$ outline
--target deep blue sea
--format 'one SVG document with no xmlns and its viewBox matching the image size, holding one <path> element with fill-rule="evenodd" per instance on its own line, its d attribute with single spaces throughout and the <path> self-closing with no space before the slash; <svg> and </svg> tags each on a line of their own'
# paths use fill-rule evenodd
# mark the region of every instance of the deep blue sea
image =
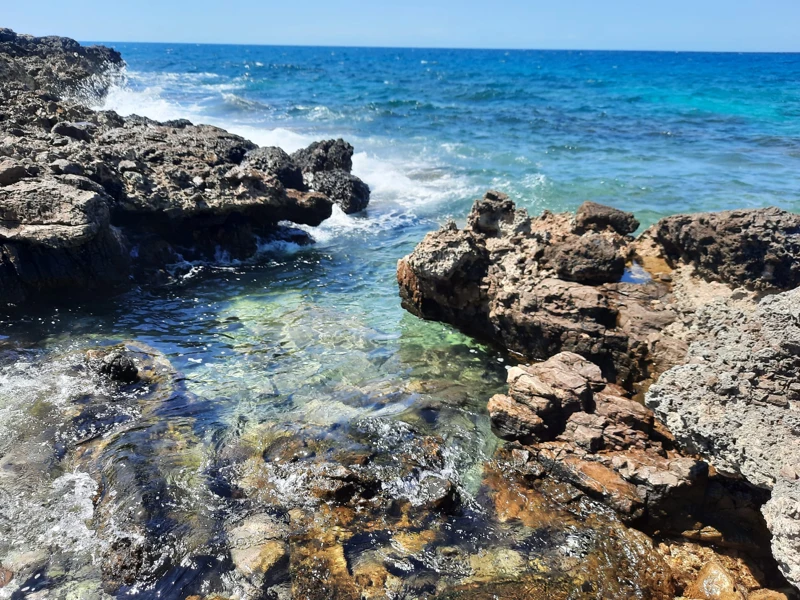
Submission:
<svg viewBox="0 0 800 600">
<path fill-rule="evenodd" d="M 483 465 L 498 443 L 490 431 L 485 406 L 490 395 L 504 389 L 508 356 L 437 323 L 424 322 L 401 310 L 395 278 L 396 261 L 449 216 L 463 222 L 473 200 L 492 187 L 505 192 L 531 212 L 574 209 L 587 198 L 635 212 L 645 226 L 671 213 L 773 205 L 800 212 L 800 54 L 744 54 L 386 49 L 105 43 L 119 50 L 127 62 L 127 82 L 112 89 L 102 107 L 163 120 L 181 118 L 218 125 L 263 145 L 278 145 L 290 152 L 321 138 L 343 137 L 355 145 L 354 171 L 372 187 L 372 203 L 363 214 L 347 216 L 339 212 L 319 228 L 308 229 L 317 242 L 311 247 L 265 245 L 256 261 L 195 264 L 182 284 L 162 290 L 135 290 L 120 298 L 0 322 L 0 341 L 35 351 L 35 357 L 0 367 L 0 453 L 43 430 L 41 402 L 58 407 L 88 390 L 57 367 L 39 366 L 64 352 L 113 341 L 136 339 L 163 351 L 186 376 L 189 389 L 208 401 L 202 414 L 171 410 L 176 424 L 192 422 L 197 439 L 179 446 L 187 470 L 206 463 L 224 436 L 256 436 L 266 424 L 347 431 L 346 425 L 365 417 L 401 421 L 444 440 L 449 450 L 446 476 L 456 481 L 466 495 L 477 493 Z M 31 480 L 32 497 L 18 501 L 8 523 L 57 523 L 74 535 L 93 537 L 71 521 L 69 505 L 60 513 L 38 495 L 51 488 Z M 47 530 L 18 530 L 15 547 L 26 551 L 40 543 Z M 204 499 L 201 476 L 171 491 L 179 498 Z M 93 547 L 89 540 L 76 551 L 89 556 Z M 82 578 L 93 582 L 97 575 L 88 565 Z M 190 510 L 214 512 L 198 500 Z"/>
</svg>

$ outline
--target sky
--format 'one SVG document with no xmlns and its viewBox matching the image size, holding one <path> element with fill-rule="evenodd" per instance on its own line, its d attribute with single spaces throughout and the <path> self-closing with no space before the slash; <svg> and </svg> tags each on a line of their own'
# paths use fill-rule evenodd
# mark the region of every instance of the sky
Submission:
<svg viewBox="0 0 800 600">
<path fill-rule="evenodd" d="M 63 35 L 83 41 L 221 43 L 287 45 L 430 47 L 463 48 L 594 49 L 800 52 L 800 0 L 392 0 L 157 0 L 0 0 L 0 26 L 35 35 Z"/>
</svg>

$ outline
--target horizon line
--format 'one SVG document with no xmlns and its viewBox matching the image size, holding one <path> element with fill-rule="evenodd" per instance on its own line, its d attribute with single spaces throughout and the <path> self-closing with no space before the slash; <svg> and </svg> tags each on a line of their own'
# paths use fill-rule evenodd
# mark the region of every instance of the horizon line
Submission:
<svg viewBox="0 0 800 600">
<path fill-rule="evenodd" d="M 523 52 L 611 52 L 618 53 L 631 52 L 654 53 L 687 54 L 800 54 L 800 50 L 683 50 L 657 49 L 611 49 L 589 48 L 516 48 L 485 47 L 449 46 L 398 46 L 329 44 L 310 44 L 288 43 L 284 44 L 254 43 L 202 42 L 135 41 L 113 40 L 77 40 L 82 44 L 140 44 L 165 45 L 210 46 L 257 47 L 282 48 L 319 48 L 393 50 L 445 50 L 468 51 Z"/>
</svg>

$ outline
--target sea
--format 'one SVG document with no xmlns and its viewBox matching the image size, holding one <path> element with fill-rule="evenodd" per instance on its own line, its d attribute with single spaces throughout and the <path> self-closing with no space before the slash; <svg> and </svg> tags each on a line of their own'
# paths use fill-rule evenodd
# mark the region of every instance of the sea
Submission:
<svg viewBox="0 0 800 600">
<path fill-rule="evenodd" d="M 162 120 L 181 118 L 217 125 L 262 145 L 277 145 L 290 152 L 322 139 L 343 137 L 355 147 L 354 172 L 372 188 L 371 203 L 363 213 L 348 216 L 337 210 L 322 226 L 307 229 L 315 244 L 264 243 L 252 261 L 236 261 L 221 252 L 215 261 L 181 266 L 182 281 L 166 288 L 133 290 L 122 296 L 0 320 L 0 343 L 25 350 L 24 359 L 0 361 L 0 455 L 22 440 L 42 435 L 42 418 L 87 392 L 87 382 L 67 376 L 60 357 L 97 345 L 135 339 L 162 352 L 184 374 L 189 391 L 206 402 L 202 413 L 173 410 L 163 417 L 181 423 L 191 417 L 200 454 L 214 448 L 221 437 L 271 423 L 337 431 L 365 418 L 401 421 L 442 439 L 450 451 L 446 476 L 456 480 L 464 496 L 478 498 L 483 466 L 498 446 L 484 410 L 489 397 L 505 388 L 506 369 L 513 358 L 444 324 L 422 321 L 401 309 L 395 274 L 397 261 L 449 218 L 463 223 L 474 200 L 490 189 L 502 191 L 531 213 L 574 210 L 587 199 L 635 212 L 643 227 L 674 213 L 772 206 L 800 212 L 800 54 L 423 49 L 118 43 L 102 42 L 119 50 L 127 63 L 124 77 L 97 107 Z M 40 484 L 40 472 L 27 471 L 28 487 L 0 510 L 0 525 L 15 532 L 7 552 L 42 547 L 54 523 L 75 540 L 64 552 L 79 552 L 88 566 L 96 551 L 93 532 L 74 514 L 91 508 L 76 482 L 68 490 Z M 187 485 L 174 493 L 189 496 L 198 492 Z"/>
</svg>

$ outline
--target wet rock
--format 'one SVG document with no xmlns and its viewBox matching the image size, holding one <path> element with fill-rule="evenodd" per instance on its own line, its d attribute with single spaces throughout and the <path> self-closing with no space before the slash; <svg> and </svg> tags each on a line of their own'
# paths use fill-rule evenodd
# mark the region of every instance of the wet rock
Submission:
<svg viewBox="0 0 800 600">
<path fill-rule="evenodd" d="M 209 261 L 223 255 L 242 260 L 255 256 L 259 240 L 276 236 L 286 222 L 315 226 L 331 216 L 334 201 L 350 212 L 363 209 L 370 195 L 367 185 L 351 175 L 353 147 L 341 140 L 318 143 L 297 154 L 300 165 L 278 148 L 258 149 L 254 143 L 210 125 L 194 125 L 184 120 L 161 122 L 133 115 L 124 118 L 109 111 L 94 111 L 73 101 L 103 94 L 106 84 L 93 81 L 103 75 L 107 66 L 122 66 L 118 53 L 100 48 L 92 49 L 63 38 L 32 38 L 3 30 L 0 40 L 0 96 L 7 98 L 0 127 L 4 154 L 15 158 L 3 159 L 0 180 L 0 304 L 64 300 L 89 292 L 111 293 L 130 283 L 132 275 L 142 283 L 165 282 L 167 264 L 152 261 L 159 256 L 182 256 L 185 261 Z M 64 70 L 62 81 L 74 83 L 69 89 L 54 85 L 52 96 L 39 90 L 47 75 L 59 81 L 57 70 Z M 171 253 L 144 253 L 152 260 L 141 260 L 135 249 L 158 243 L 172 247 Z M 317 181 L 310 189 L 303 180 L 304 172 Z"/>
<path fill-rule="evenodd" d="M 297 151 L 291 155 L 291 159 L 300 168 L 303 173 L 317 173 L 321 171 L 330 171 L 341 170 L 349 173 L 352 169 L 352 158 L 354 150 L 353 146 L 341 139 L 314 142 L 306 148 Z"/>
<path fill-rule="evenodd" d="M 265 172 L 274 174 L 285 188 L 289 188 L 299 190 L 306 190 L 301 169 L 285 151 L 277 147 L 262 147 L 251 151 L 246 155 L 244 163 Z"/>
<path fill-rule="evenodd" d="M 118 350 L 110 349 L 100 351 L 90 352 L 88 356 L 90 361 L 99 373 L 107 377 L 111 380 L 126 384 L 130 384 L 136 382 L 139 378 L 138 369 L 132 354 L 124 350 Z"/>
<path fill-rule="evenodd" d="M 745 600 L 745 595 L 739 590 L 733 577 L 723 566 L 716 562 L 711 562 L 704 567 L 700 572 L 695 582 L 686 590 L 684 595 L 689 598 L 699 600 Z"/>
<path fill-rule="evenodd" d="M 103 94 L 109 85 L 109 74 L 123 66 L 122 58 L 116 50 L 102 46 L 83 46 L 74 40 L 55 36 L 39 37 L 18 34 L 9 29 L 0 28 L 0 79 L 26 89 L 61 94 L 67 93 L 95 100 Z"/>
<path fill-rule="evenodd" d="M 324 194 L 341 207 L 346 214 L 351 214 L 365 209 L 369 203 L 370 189 L 364 182 L 351 174 L 353 147 L 342 139 L 313 142 L 308 148 L 299 150 L 291 155 L 291 160 L 301 169 L 304 185 L 310 189 Z"/>
<path fill-rule="evenodd" d="M 133 585 L 137 580 L 143 567 L 145 551 L 141 539 L 125 537 L 114 541 L 103 557 L 102 568 L 105 590 L 110 593 L 117 591 L 123 585 Z"/>
<path fill-rule="evenodd" d="M 415 504 L 424 510 L 436 510 L 446 512 L 452 512 L 458 507 L 460 500 L 457 488 L 451 481 L 445 478 L 437 476 L 430 476 L 421 479 L 415 500 Z"/>
<path fill-rule="evenodd" d="M 340 170 L 336 171 L 324 171 L 318 172 L 307 178 L 308 186 L 318 192 L 324 194 L 339 205 L 345 214 L 352 214 L 364 210 L 368 205 L 370 197 L 370 189 L 363 181 L 349 173 Z"/>
<path fill-rule="evenodd" d="M 575 225 L 578 230 L 593 230 L 602 231 L 610 228 L 614 231 L 622 235 L 632 234 L 639 226 L 639 222 L 632 213 L 625 212 L 614 208 L 589 201 L 582 204 L 577 210 L 575 218 Z"/>
<path fill-rule="evenodd" d="M 759 290 L 772 289 L 790 289 L 800 285 L 800 263 L 797 259 L 800 250 L 800 215 L 774 208 L 739 210 L 676 216 L 663 219 L 643 234 L 643 238 L 650 238 L 662 248 L 664 257 L 672 264 L 684 263 L 693 264 L 703 277 Z"/>
<path fill-rule="evenodd" d="M 289 532 L 288 526 L 284 522 L 265 514 L 260 514 L 247 518 L 228 532 L 228 536 L 231 556 L 235 568 L 242 574 L 260 586 L 264 585 L 266 577 L 274 571 L 286 570 L 288 566 L 288 547 L 286 543 Z"/>
</svg>

